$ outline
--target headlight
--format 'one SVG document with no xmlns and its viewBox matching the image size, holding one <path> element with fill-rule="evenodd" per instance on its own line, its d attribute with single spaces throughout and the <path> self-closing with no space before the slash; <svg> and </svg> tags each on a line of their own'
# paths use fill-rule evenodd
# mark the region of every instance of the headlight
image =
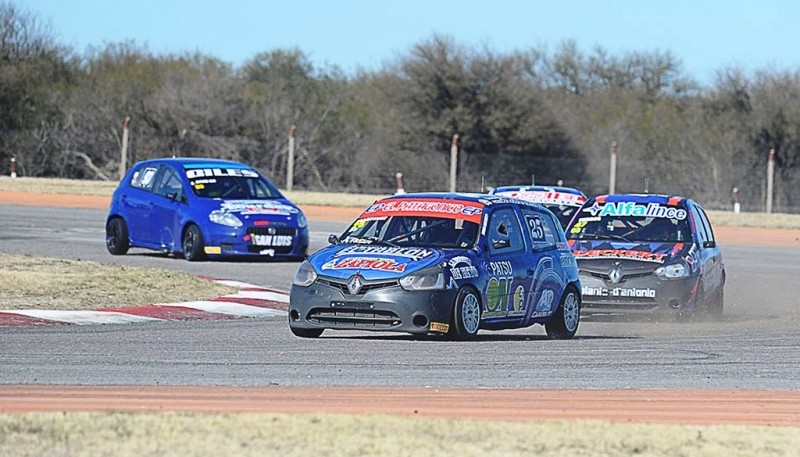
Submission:
<svg viewBox="0 0 800 457">
<path fill-rule="evenodd" d="M 317 274 L 312 265 L 307 261 L 303 261 L 298 268 L 292 284 L 303 287 L 307 287 L 314 283 L 317 278 Z"/>
<path fill-rule="evenodd" d="M 240 219 L 233 214 L 232 213 L 216 210 L 209 213 L 209 220 L 212 222 L 223 225 L 235 228 L 239 228 L 243 225 Z"/>
<path fill-rule="evenodd" d="M 667 279 L 683 278 L 689 276 L 689 270 L 685 264 L 681 263 L 677 263 L 675 264 L 667 265 L 656 268 L 655 273 L 659 277 Z"/>
<path fill-rule="evenodd" d="M 403 289 L 411 291 L 414 290 L 443 290 L 445 284 L 443 271 L 440 267 L 436 267 L 419 271 L 408 275 L 400 279 L 400 284 Z"/>
<path fill-rule="evenodd" d="M 302 212 L 299 212 L 297 218 L 297 223 L 299 228 L 303 228 L 307 226 L 308 225 L 308 221 L 307 219 Z"/>
</svg>

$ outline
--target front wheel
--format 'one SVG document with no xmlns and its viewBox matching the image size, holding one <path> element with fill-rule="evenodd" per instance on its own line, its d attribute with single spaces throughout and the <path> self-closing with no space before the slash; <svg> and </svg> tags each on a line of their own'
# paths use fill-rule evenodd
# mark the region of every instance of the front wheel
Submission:
<svg viewBox="0 0 800 457">
<path fill-rule="evenodd" d="M 205 256 L 204 249 L 204 244 L 201 231 L 197 225 L 191 224 L 185 230 L 182 240 L 182 246 L 184 258 L 189 261 L 196 261 L 203 260 Z"/>
<path fill-rule="evenodd" d="M 106 228 L 106 244 L 108 252 L 113 255 L 123 255 L 127 253 L 130 246 L 129 241 L 129 236 L 127 226 L 124 220 L 119 217 L 115 217 L 108 221 Z"/>
<path fill-rule="evenodd" d="M 565 290 L 558 308 L 550 321 L 545 324 L 545 329 L 549 338 L 554 339 L 570 339 L 574 337 L 577 331 L 580 319 L 581 298 L 577 291 L 571 285 Z"/>
<path fill-rule="evenodd" d="M 325 329 L 320 329 L 310 328 L 312 329 L 304 328 L 298 328 L 290 326 L 290 330 L 295 336 L 303 338 L 316 338 L 320 337 L 324 330 Z"/>
<path fill-rule="evenodd" d="M 448 334 L 451 338 L 462 340 L 474 339 L 478 332 L 481 316 L 481 307 L 480 300 L 476 292 L 470 288 L 462 288 L 459 292 L 456 298 L 453 312 L 452 325 Z"/>
</svg>

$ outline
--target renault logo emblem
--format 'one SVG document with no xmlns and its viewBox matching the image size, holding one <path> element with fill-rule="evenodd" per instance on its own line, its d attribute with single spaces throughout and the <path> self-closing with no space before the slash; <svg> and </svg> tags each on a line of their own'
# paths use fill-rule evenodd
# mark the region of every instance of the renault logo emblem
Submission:
<svg viewBox="0 0 800 457">
<path fill-rule="evenodd" d="M 351 295 L 358 294 L 363 285 L 363 278 L 357 273 L 349 279 L 347 283 L 347 288 Z"/>
<path fill-rule="evenodd" d="M 617 284 L 621 281 L 622 277 L 622 273 L 620 267 L 618 266 L 614 266 L 611 271 L 610 270 L 609 277 L 610 279 L 613 284 Z"/>
</svg>

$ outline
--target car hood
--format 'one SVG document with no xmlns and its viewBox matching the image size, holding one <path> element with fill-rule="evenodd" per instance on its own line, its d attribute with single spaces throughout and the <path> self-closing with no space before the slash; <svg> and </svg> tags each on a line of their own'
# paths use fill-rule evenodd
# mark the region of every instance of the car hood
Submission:
<svg viewBox="0 0 800 457">
<path fill-rule="evenodd" d="M 604 240 L 569 240 L 569 246 L 581 270 L 592 270 L 597 267 L 602 268 L 612 264 L 639 270 L 652 270 L 663 264 L 668 264 L 679 258 L 684 257 L 690 254 L 692 247 L 692 243 L 638 242 L 623 242 Z"/>
<path fill-rule="evenodd" d="M 365 280 L 390 279 L 396 279 L 418 270 L 440 263 L 447 256 L 443 250 L 434 248 L 396 247 L 376 245 L 340 244 L 326 247 L 311 256 L 309 261 L 319 274 L 324 276 L 342 279 L 347 279 L 358 271 Z"/>
</svg>

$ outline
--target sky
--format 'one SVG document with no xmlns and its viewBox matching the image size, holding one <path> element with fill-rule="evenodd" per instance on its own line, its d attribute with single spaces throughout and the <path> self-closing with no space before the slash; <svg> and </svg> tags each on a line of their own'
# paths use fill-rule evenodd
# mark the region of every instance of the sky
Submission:
<svg viewBox="0 0 800 457">
<path fill-rule="evenodd" d="M 478 49 L 486 47 L 500 53 L 540 48 L 552 53 L 564 40 L 574 40 L 582 52 L 589 53 L 597 45 L 619 58 L 630 52 L 669 52 L 682 62 L 684 73 L 702 84 L 712 84 L 717 70 L 736 66 L 751 74 L 757 70 L 792 71 L 800 70 L 800 1 L 790 0 L 490 0 L 308 0 L 304 2 L 265 0 L 7 0 L 49 24 L 55 39 L 81 53 L 90 47 L 131 40 L 157 54 L 196 52 L 215 56 L 238 67 L 258 53 L 278 49 L 300 49 L 318 69 L 335 65 L 351 75 L 359 70 L 374 71 L 408 53 L 414 46 L 438 34 L 452 38 L 460 45 Z"/>
</svg>

